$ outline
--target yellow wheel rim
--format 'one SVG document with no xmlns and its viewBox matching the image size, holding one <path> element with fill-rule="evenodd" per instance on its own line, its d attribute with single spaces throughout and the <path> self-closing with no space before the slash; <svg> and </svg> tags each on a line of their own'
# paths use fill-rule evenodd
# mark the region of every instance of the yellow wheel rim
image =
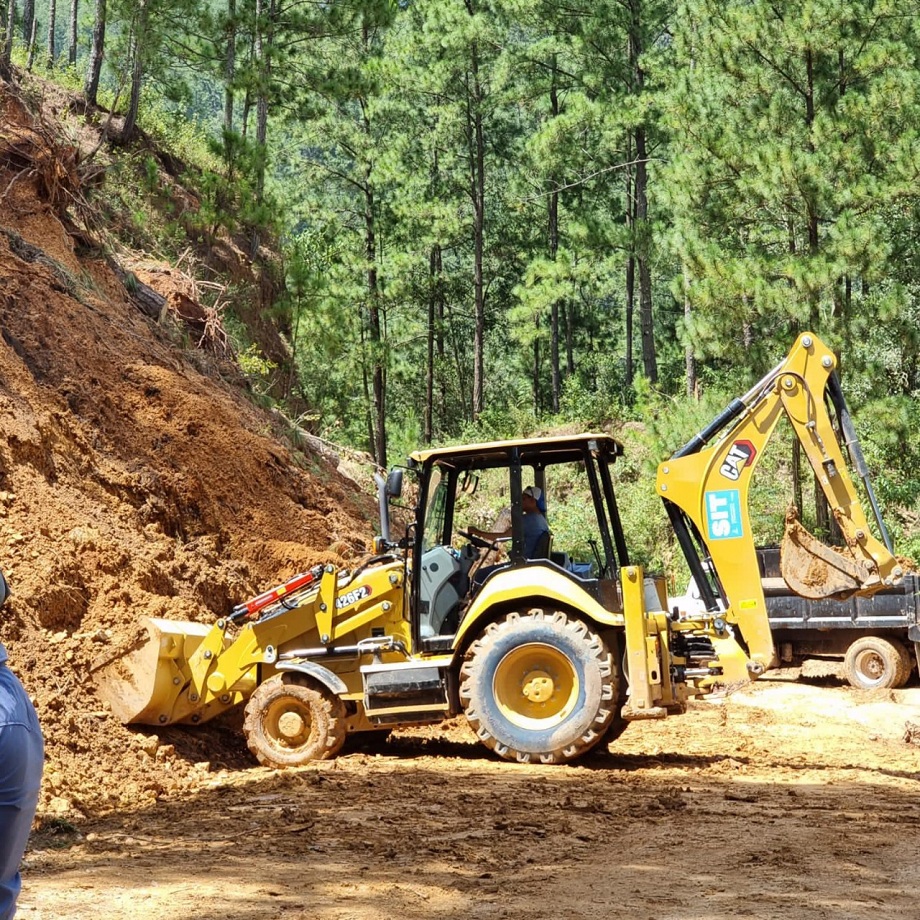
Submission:
<svg viewBox="0 0 920 920">
<path fill-rule="evenodd" d="M 277 747 L 284 749 L 298 749 L 310 740 L 312 725 L 312 714 L 309 705 L 292 698 L 274 700 L 263 716 L 266 733 Z"/>
<path fill-rule="evenodd" d="M 537 643 L 531 643 L 512 650 L 498 663 L 493 679 L 493 696 L 500 711 L 507 720 L 520 727 L 533 730 L 550 729 L 562 723 L 575 708 L 580 688 L 578 675 L 568 656 L 553 646 Z"/>
</svg>

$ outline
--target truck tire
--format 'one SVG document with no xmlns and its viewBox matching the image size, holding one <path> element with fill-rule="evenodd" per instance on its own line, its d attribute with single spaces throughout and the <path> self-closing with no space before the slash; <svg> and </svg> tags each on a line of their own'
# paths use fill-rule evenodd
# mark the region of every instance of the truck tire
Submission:
<svg viewBox="0 0 920 920">
<path fill-rule="evenodd" d="M 461 672 L 460 700 L 470 725 L 482 743 L 506 760 L 551 764 L 568 763 L 594 747 L 605 736 L 615 716 L 618 681 L 613 657 L 601 638 L 580 621 L 560 611 L 532 610 L 526 613 L 514 612 L 489 626 L 471 646 Z"/>
<path fill-rule="evenodd" d="M 326 688 L 293 673 L 271 678 L 260 685 L 252 695 L 245 708 L 244 731 L 249 749 L 263 765 L 273 767 L 299 766 L 314 761 L 330 759 L 340 751 L 347 735 L 345 703 Z"/>
<path fill-rule="evenodd" d="M 867 636 L 854 641 L 847 650 L 844 662 L 844 673 L 847 680 L 853 687 L 860 689 L 891 689 L 902 687 L 910 677 L 911 663 L 908 652 L 900 643 L 873 636 Z"/>
</svg>

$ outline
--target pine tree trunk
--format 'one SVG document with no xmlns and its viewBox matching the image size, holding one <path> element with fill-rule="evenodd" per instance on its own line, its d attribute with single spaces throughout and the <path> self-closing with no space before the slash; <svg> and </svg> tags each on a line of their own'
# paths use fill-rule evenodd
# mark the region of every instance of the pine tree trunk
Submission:
<svg viewBox="0 0 920 920">
<path fill-rule="evenodd" d="M 49 0 L 48 13 L 47 47 L 48 61 L 48 65 L 49 69 L 53 69 L 55 63 L 56 49 L 56 38 L 55 34 L 56 28 L 56 0 Z"/>
<path fill-rule="evenodd" d="M 625 273 L 625 361 L 624 382 L 627 393 L 633 388 L 634 374 L 633 341 L 635 306 L 635 256 L 632 248 L 626 260 Z M 634 168 L 631 163 L 632 155 L 632 135 L 627 138 L 627 169 L 625 170 L 626 186 L 625 194 L 626 200 L 625 215 L 628 237 L 631 241 L 635 237 L 635 198 L 633 180 Z"/>
<path fill-rule="evenodd" d="M 446 349 L 444 337 L 445 319 L 445 298 L 442 284 L 437 304 L 437 313 L 436 350 L 438 367 L 443 368 L 445 363 Z M 441 419 L 448 418 L 448 402 L 447 379 L 446 374 L 442 371 L 438 374 L 439 392 L 439 410 Z M 438 272 L 443 282 L 443 256 L 440 244 L 437 249 L 438 257 Z"/>
<path fill-rule="evenodd" d="M 378 281 L 378 261 L 376 239 L 377 213 L 371 161 L 365 167 L 364 181 L 365 199 L 365 253 L 367 268 L 367 282 L 370 319 L 371 344 L 373 360 L 373 388 L 376 435 L 375 452 L 377 464 L 385 470 L 388 464 L 387 452 L 386 405 L 386 368 L 383 331 L 381 321 L 381 299 Z M 363 127 L 368 143 L 372 138 L 372 127 L 367 107 L 363 106 Z M 366 21 L 362 27 L 363 46 L 366 54 L 370 53 L 370 34 Z"/>
<path fill-rule="evenodd" d="M 261 205 L 264 199 L 265 175 L 267 152 L 267 135 L 268 101 L 265 89 L 271 78 L 270 65 L 266 51 L 266 44 L 270 47 L 272 39 L 272 28 L 275 12 L 275 0 L 269 0 L 268 13 L 268 24 L 263 35 L 263 26 L 262 19 L 264 6 L 262 0 L 256 0 L 256 18 L 254 55 L 261 75 L 260 86 L 256 102 L 256 143 L 258 150 L 255 195 L 257 204 Z M 252 229 L 250 248 L 251 258 L 256 259 L 261 243 L 260 227 L 254 225 Z"/>
<path fill-rule="evenodd" d="M 26 66 L 27 72 L 31 73 L 33 69 L 37 44 L 37 38 L 38 18 L 34 17 L 32 23 L 32 29 L 28 47 L 28 52 Z"/>
<path fill-rule="evenodd" d="M 9 79 L 11 75 L 11 57 L 13 38 L 13 32 L 15 24 L 16 4 L 16 0 L 9 0 L 9 4 L 7 8 L 6 29 L 2 49 L 0 52 L 0 75 L 5 79 Z"/>
<path fill-rule="evenodd" d="M 472 419 L 477 420 L 485 407 L 484 392 L 485 306 L 484 263 L 485 207 L 485 146 L 482 111 L 483 91 L 480 80 L 478 46 L 474 43 L 472 50 L 470 74 L 472 81 L 472 93 L 468 100 L 468 126 L 472 134 L 471 167 L 471 192 L 474 216 L 473 231 L 474 253 L 474 362 Z"/>
<path fill-rule="evenodd" d="M 435 396 L 436 368 L 440 368 L 444 350 L 443 335 L 443 262 L 441 243 L 434 243 L 431 248 L 429 259 L 429 285 L 428 308 L 426 397 L 424 427 L 425 444 L 431 444 L 434 438 Z M 436 144 L 432 152 L 431 184 L 434 189 L 439 188 L 439 156 Z M 442 383 L 441 419 L 444 415 L 443 385 Z"/>
<path fill-rule="evenodd" d="M 552 413 L 558 413 L 560 408 L 561 385 L 560 364 L 560 350 L 559 346 L 560 338 L 559 305 L 558 301 L 554 301 L 551 306 L 550 321 L 551 398 Z M 550 194 L 549 209 L 549 254 L 552 261 L 556 260 L 558 248 L 558 193 L 554 191 Z"/>
<path fill-rule="evenodd" d="M 644 373 L 651 383 L 657 383 L 658 377 L 654 329 L 649 240 L 647 184 L 647 140 L 645 128 L 641 124 L 633 132 L 635 147 L 635 236 L 636 257 L 639 279 L 639 295 L 640 325 Z M 643 52 L 641 17 L 641 0 L 629 0 L 630 18 L 628 45 L 632 94 L 638 97 L 642 95 L 644 88 L 644 72 L 641 66 L 641 56 Z"/>
<path fill-rule="evenodd" d="M 375 434 L 374 451 L 376 463 L 384 469 L 387 465 L 387 442 L 385 404 L 386 389 L 378 278 L 376 255 L 376 217 L 374 193 L 371 183 L 370 168 L 368 165 L 365 176 L 365 255 L 367 266 L 367 281 L 368 313 L 372 367 L 373 413 Z"/>
<path fill-rule="evenodd" d="M 636 130 L 636 152 L 638 160 L 636 174 L 636 222 L 640 237 L 639 253 L 637 260 L 639 279 L 639 294 L 640 318 L 644 374 L 652 384 L 658 382 L 657 358 L 655 342 L 650 259 L 648 249 L 647 173 L 645 160 L 647 155 L 644 128 Z"/>
<path fill-rule="evenodd" d="M 558 414 L 560 409 L 561 387 L 559 335 L 559 302 L 554 300 L 551 306 L 550 331 L 551 375 L 551 401 L 553 413 Z M 552 177 L 549 204 L 548 222 L 549 256 L 554 264 L 557 258 L 559 242 L 558 210 L 559 202 L 558 183 Z M 556 82 L 555 58 L 550 93 L 550 110 L 551 118 L 557 118 L 560 110 Z"/>
<path fill-rule="evenodd" d="M 532 350 L 532 365 L 531 374 L 532 378 L 531 382 L 532 388 L 532 408 L 535 417 L 539 417 L 541 409 L 540 392 L 540 369 L 541 355 L 539 334 L 540 326 L 540 318 L 539 314 L 534 314 L 534 324 L 535 332 Z"/>
<path fill-rule="evenodd" d="M 434 437 L 434 422 L 435 349 L 437 332 L 437 308 L 439 295 L 441 262 L 440 245 L 434 244 L 431 249 L 429 257 L 429 288 L 427 310 L 427 343 L 426 390 L 424 420 L 424 442 L 431 445 Z"/>
<path fill-rule="evenodd" d="M 574 303 L 570 302 L 564 304 L 565 330 L 566 354 L 566 377 L 573 377 L 575 372 L 574 355 L 574 331 L 576 312 Z"/>
<path fill-rule="evenodd" d="M 144 72 L 144 59 L 148 9 L 147 4 L 149 0 L 138 0 L 135 16 L 132 40 L 132 70 L 130 96 L 128 108 L 119 142 L 126 145 L 133 139 L 136 129 Z"/>
<path fill-rule="evenodd" d="M 228 17 L 226 55 L 224 72 L 225 82 L 223 127 L 226 132 L 231 132 L 233 128 L 234 94 L 232 83 L 235 75 L 236 53 L 236 0 L 228 0 Z"/>
<path fill-rule="evenodd" d="M 7 20 L 9 9 L 6 0 L 0 0 L 0 77 L 5 77 L 6 75 L 3 71 L 3 62 L 7 33 Z"/>
<path fill-rule="evenodd" d="M 21 33 L 23 42 L 29 42 L 32 34 L 35 17 L 35 4 L 34 0 L 24 0 L 22 21 L 21 25 L 22 29 Z M 12 30 L 8 30 L 8 35 L 12 36 Z"/>
<path fill-rule="evenodd" d="M 252 103 L 252 95 L 250 81 L 247 81 L 244 95 L 242 116 L 241 135 L 244 139 L 248 137 L 249 122 Z M 258 30 L 254 29 L 250 38 L 249 49 L 248 69 L 251 70 L 256 59 L 256 35 Z"/>
<path fill-rule="evenodd" d="M 627 389 L 631 389 L 634 381 L 634 360 L 633 349 L 635 302 L 635 273 L 636 261 L 634 256 L 630 255 L 627 260 L 625 285 L 626 289 L 626 304 L 625 327 L 626 344 L 625 365 L 625 384 Z"/>
<path fill-rule="evenodd" d="M 107 13 L 106 6 L 106 0 L 95 0 L 94 21 L 90 54 L 84 88 L 84 95 L 87 106 L 96 107 L 98 103 L 97 96 L 103 60 Z"/>
<path fill-rule="evenodd" d="M 375 452 L 375 436 L 370 385 L 368 373 L 367 350 L 366 338 L 367 332 L 365 324 L 359 323 L 362 360 L 361 366 L 362 372 L 362 381 L 364 393 L 365 417 L 367 428 L 367 451 L 373 456 Z"/>
<path fill-rule="evenodd" d="M 70 9 L 68 36 L 69 34 L 68 49 L 68 62 L 70 66 L 75 66 L 77 58 L 78 24 L 78 10 L 79 0 L 71 0 Z"/>
</svg>

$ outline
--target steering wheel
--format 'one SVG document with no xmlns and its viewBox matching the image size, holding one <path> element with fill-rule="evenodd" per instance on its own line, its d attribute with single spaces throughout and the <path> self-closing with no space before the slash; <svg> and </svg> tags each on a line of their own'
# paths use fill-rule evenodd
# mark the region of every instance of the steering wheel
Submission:
<svg viewBox="0 0 920 920">
<path fill-rule="evenodd" d="M 494 550 L 498 548 L 496 543 L 491 543 L 466 531 L 458 530 L 457 533 L 462 537 L 468 540 L 472 545 L 481 549 Z"/>
</svg>

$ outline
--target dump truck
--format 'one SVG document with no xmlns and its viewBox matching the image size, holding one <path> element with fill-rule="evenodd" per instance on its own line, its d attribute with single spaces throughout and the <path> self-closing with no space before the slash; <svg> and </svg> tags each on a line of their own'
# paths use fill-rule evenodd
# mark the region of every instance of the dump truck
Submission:
<svg viewBox="0 0 920 920">
<path fill-rule="evenodd" d="M 882 588 L 870 596 L 833 596 L 814 599 L 797 595 L 782 577 L 779 546 L 762 546 L 756 551 L 771 629 L 781 667 L 798 667 L 804 677 L 842 676 L 853 688 L 866 690 L 897 689 L 905 686 L 920 664 L 920 574 L 908 573 L 895 585 Z M 668 609 L 678 608 L 685 616 L 702 609 L 699 591 L 691 578 L 683 595 L 669 598 Z"/>
<path fill-rule="evenodd" d="M 853 688 L 866 690 L 897 689 L 906 685 L 917 667 L 920 654 L 920 575 L 909 573 L 895 586 L 887 587 L 868 597 L 856 595 L 846 598 L 809 599 L 798 596 L 788 589 L 778 570 L 777 550 L 759 552 L 764 568 L 763 580 L 769 619 L 781 666 L 801 666 L 805 675 L 815 676 L 836 675 L 843 677 Z"/>
<path fill-rule="evenodd" d="M 594 433 L 462 445 L 417 451 L 403 467 L 377 477 L 381 531 L 372 555 L 355 568 L 317 567 L 233 609 L 210 625 L 148 618 L 144 644 L 96 672 L 100 691 L 121 721 L 148 725 L 201 724 L 234 707 L 244 706 L 243 730 L 250 750 L 262 764 L 283 767 L 334 757 L 351 734 L 434 722 L 463 713 L 482 745 L 508 761 L 565 764 L 618 735 L 633 721 L 662 719 L 685 712 L 689 701 L 752 681 L 777 663 L 747 506 L 751 477 L 779 420 L 787 417 L 823 490 L 845 542 L 841 548 L 826 547 L 794 521 L 784 537 L 782 565 L 786 582 L 808 597 L 867 595 L 895 583 L 904 575 L 885 529 L 835 371 L 838 359 L 816 335 L 801 334 L 787 356 L 658 468 L 656 487 L 702 600 L 692 617 L 668 609 L 664 578 L 647 576 L 633 558 L 618 508 L 614 469 L 624 447 L 610 434 Z M 568 560 L 563 546 L 549 546 L 539 558 L 526 558 L 522 494 L 528 484 L 540 488 L 552 523 L 552 496 L 566 490 L 585 495 L 592 559 Z M 471 533 L 463 511 L 481 481 L 500 481 L 511 506 L 507 563 L 482 567 L 496 558 L 497 544 Z M 404 474 L 415 479 L 413 518 L 403 535 L 394 536 L 389 506 L 402 492 Z M 844 456 L 845 450 L 862 482 L 878 535 L 872 532 Z"/>
</svg>

